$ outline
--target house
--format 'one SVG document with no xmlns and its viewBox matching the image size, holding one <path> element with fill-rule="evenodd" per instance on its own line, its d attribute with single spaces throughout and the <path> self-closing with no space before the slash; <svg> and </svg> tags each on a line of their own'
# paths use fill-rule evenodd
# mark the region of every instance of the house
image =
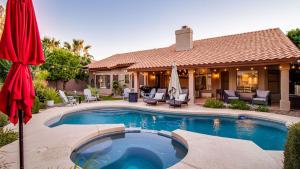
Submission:
<svg viewBox="0 0 300 169">
<path fill-rule="evenodd" d="M 300 51 L 279 28 L 263 30 L 232 35 L 198 40 L 193 41 L 193 30 L 186 26 L 184 26 L 175 32 L 176 38 L 176 43 L 168 47 L 118 54 L 112 56 L 88 65 L 90 76 L 90 83 L 100 89 L 100 94 L 111 94 L 112 90 L 112 82 L 117 79 L 123 85 L 138 91 L 141 85 L 163 88 L 167 88 L 170 76 L 171 65 L 174 61 L 178 67 L 179 71 L 180 80 L 182 88 L 188 88 L 190 92 L 189 95 L 192 103 L 197 97 L 215 97 L 217 94 L 217 89 L 226 89 L 237 90 L 244 96 L 250 95 L 257 89 L 270 90 L 272 94 L 272 101 L 280 103 L 280 108 L 285 111 L 290 109 L 289 93 L 294 93 L 293 85 L 299 83 L 299 68 Z"/>
</svg>

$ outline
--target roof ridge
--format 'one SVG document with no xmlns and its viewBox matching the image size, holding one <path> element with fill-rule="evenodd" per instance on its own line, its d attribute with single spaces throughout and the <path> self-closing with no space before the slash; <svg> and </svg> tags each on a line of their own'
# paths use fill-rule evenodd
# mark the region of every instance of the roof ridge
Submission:
<svg viewBox="0 0 300 169">
<path fill-rule="evenodd" d="M 237 36 L 248 34 L 252 34 L 262 32 L 274 30 L 278 30 L 282 32 L 282 30 L 278 27 L 274 28 L 270 28 L 261 30 L 251 31 L 238 33 L 226 35 L 219 36 L 213 37 L 204 38 L 202 39 L 194 40 L 195 43 L 197 41 L 208 40 L 222 38 L 228 37 Z"/>
</svg>

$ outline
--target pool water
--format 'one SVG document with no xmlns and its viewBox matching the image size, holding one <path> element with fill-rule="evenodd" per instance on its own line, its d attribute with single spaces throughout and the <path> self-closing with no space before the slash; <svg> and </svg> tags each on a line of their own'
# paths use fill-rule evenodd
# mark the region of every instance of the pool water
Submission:
<svg viewBox="0 0 300 169">
<path fill-rule="evenodd" d="M 180 143 L 168 137 L 162 136 L 155 134 L 142 132 L 140 133 L 127 133 L 117 134 L 109 136 L 102 138 L 97 138 L 80 147 L 72 153 L 71 158 L 73 162 L 77 164 L 83 168 L 88 168 L 115 169 L 164 169 L 169 167 L 175 164 L 181 160 L 187 153 L 187 149 Z"/>
<path fill-rule="evenodd" d="M 64 124 L 76 124 L 80 125 L 87 124 L 125 124 L 126 127 L 136 127 L 144 129 L 172 131 L 177 129 L 181 129 L 199 133 L 217 136 L 241 139 L 251 140 L 263 149 L 268 150 L 283 150 L 287 134 L 287 127 L 283 124 L 264 120 L 260 120 L 246 117 L 241 119 L 232 117 L 212 116 L 200 116 L 178 115 L 138 110 L 126 108 L 101 108 L 103 109 L 83 111 L 69 114 L 64 116 L 57 122 L 49 126 L 53 127 Z"/>
</svg>

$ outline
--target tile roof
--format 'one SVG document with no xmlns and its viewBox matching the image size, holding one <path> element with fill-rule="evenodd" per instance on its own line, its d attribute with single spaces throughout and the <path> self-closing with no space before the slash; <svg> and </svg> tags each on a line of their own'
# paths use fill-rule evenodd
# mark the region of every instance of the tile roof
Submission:
<svg viewBox="0 0 300 169">
<path fill-rule="evenodd" d="M 102 60 L 95 62 L 87 66 L 91 69 L 110 69 L 118 67 L 127 67 L 131 70 L 137 69 L 158 68 L 164 68 L 169 67 L 174 62 L 179 66 L 183 67 L 204 66 L 228 66 L 228 64 L 251 63 L 261 63 L 270 64 L 275 61 L 286 61 L 290 62 L 300 58 L 300 51 L 278 27 L 274 29 L 270 29 L 252 32 L 238 34 L 219 37 L 199 40 L 194 41 L 194 45 L 193 49 L 186 51 L 175 51 L 175 45 L 169 46 L 169 47 L 118 54 L 112 56 Z"/>
</svg>

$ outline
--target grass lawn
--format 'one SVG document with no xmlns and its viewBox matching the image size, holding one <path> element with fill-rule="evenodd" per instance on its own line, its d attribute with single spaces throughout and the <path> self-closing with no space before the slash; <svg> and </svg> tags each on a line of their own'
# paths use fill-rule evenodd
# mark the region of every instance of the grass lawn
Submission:
<svg viewBox="0 0 300 169">
<path fill-rule="evenodd" d="M 119 97 L 107 96 L 100 96 L 100 99 L 103 101 L 108 101 L 119 100 L 123 100 L 123 99 Z"/>
</svg>

